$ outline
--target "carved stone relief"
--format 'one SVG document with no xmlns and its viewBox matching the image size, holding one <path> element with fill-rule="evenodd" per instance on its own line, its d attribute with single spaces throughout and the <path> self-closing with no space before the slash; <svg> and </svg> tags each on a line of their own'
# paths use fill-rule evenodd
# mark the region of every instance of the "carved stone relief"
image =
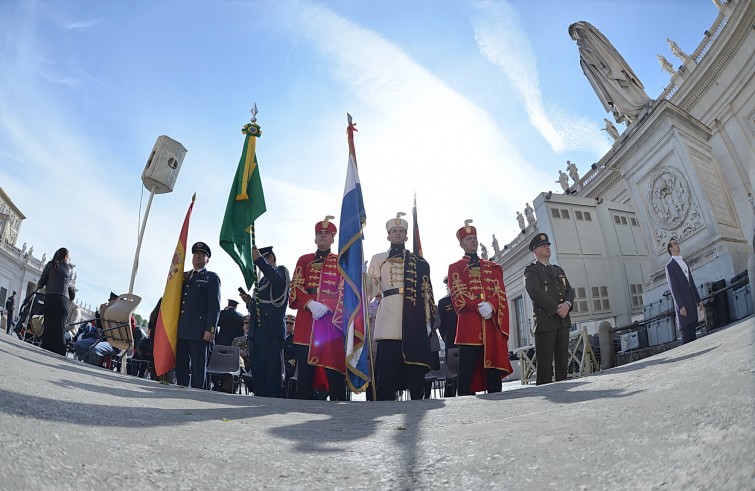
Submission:
<svg viewBox="0 0 755 491">
<path fill-rule="evenodd" d="M 703 218 L 698 204 L 693 201 L 688 181 L 680 171 L 672 167 L 662 166 L 653 173 L 649 181 L 648 192 L 648 208 L 650 216 L 656 226 L 655 237 L 656 245 L 660 248 L 664 248 L 669 239 L 673 236 L 680 240 L 691 235 L 696 231 L 704 226 Z"/>
</svg>

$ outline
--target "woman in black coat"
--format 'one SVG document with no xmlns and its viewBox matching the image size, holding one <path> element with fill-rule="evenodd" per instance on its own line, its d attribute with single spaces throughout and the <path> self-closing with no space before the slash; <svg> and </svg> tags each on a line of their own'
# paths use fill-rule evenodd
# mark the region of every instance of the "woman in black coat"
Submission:
<svg viewBox="0 0 755 491">
<path fill-rule="evenodd" d="M 73 269 L 70 263 L 69 251 L 65 248 L 59 248 L 51 260 L 46 264 L 38 283 L 38 288 L 46 287 L 45 292 L 44 317 L 44 331 L 42 335 L 42 348 L 61 355 L 66 356 L 66 346 L 64 338 L 66 321 L 69 309 L 69 302 L 73 300 L 75 291 L 71 285 L 73 274 Z"/>
</svg>

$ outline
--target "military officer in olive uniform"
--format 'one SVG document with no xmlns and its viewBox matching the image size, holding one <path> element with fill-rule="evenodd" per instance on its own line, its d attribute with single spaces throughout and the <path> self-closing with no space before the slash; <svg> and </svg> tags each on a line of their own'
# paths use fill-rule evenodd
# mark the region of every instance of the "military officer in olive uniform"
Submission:
<svg viewBox="0 0 755 491">
<path fill-rule="evenodd" d="M 526 290 L 533 304 L 537 375 L 537 386 L 553 382 L 553 365 L 555 365 L 555 381 L 567 379 L 569 331 L 571 324 L 570 314 L 574 298 L 574 291 L 566 277 L 564 270 L 558 266 L 549 264 L 551 254 L 548 236 L 540 232 L 530 242 L 529 249 L 534 255 L 536 261 L 526 267 L 524 273 Z"/>
<path fill-rule="evenodd" d="M 197 242 L 192 247 L 192 270 L 184 272 L 182 301 L 178 324 L 176 354 L 176 377 L 178 385 L 205 388 L 205 372 L 210 344 L 214 338 L 220 312 L 220 280 L 216 274 L 207 270 L 206 267 L 211 255 L 210 249 L 205 242 Z"/>
</svg>

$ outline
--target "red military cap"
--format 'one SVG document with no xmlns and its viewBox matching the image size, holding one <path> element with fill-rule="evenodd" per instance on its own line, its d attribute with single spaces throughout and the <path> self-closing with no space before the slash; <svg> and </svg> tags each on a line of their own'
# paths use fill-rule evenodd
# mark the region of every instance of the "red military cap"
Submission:
<svg viewBox="0 0 755 491">
<path fill-rule="evenodd" d="M 457 239 L 461 242 L 464 238 L 470 235 L 477 236 L 477 232 L 475 227 L 470 225 L 473 221 L 472 219 L 467 219 L 464 226 L 459 229 L 456 234 Z"/>
<path fill-rule="evenodd" d="M 323 220 L 316 223 L 315 228 L 315 235 L 321 230 L 325 230 L 330 231 L 333 236 L 335 236 L 337 232 L 337 228 L 334 223 L 329 220 L 335 220 L 335 216 L 327 215 Z"/>
</svg>

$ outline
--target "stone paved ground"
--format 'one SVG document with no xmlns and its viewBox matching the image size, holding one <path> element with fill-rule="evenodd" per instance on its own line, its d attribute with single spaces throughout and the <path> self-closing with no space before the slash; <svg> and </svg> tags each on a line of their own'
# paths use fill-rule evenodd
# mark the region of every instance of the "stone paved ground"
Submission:
<svg viewBox="0 0 755 491">
<path fill-rule="evenodd" d="M 325 489 L 667 489 L 755 489 L 755 316 L 689 344 L 594 376 L 538 387 L 526 387 L 493 395 L 409 402 L 345 403 L 265 399 L 180 388 L 116 374 L 47 353 L 2 334 L 0 340 L 0 489 L 297 489 L 306 490 Z"/>
</svg>

